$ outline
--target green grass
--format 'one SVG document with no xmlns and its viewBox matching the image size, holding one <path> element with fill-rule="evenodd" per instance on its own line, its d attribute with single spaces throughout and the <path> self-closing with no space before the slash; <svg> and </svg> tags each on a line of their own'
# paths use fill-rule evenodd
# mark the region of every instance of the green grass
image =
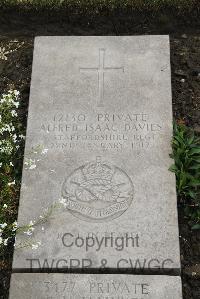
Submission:
<svg viewBox="0 0 200 299">
<path fill-rule="evenodd" d="M 107 8 L 111 9 L 120 8 L 130 8 L 138 10 L 158 10 L 168 8 L 175 8 L 179 10 L 182 10 L 198 9 L 199 5 L 199 0 L 0 0 L 0 7 L 7 7 L 18 6 L 24 8 L 36 8 L 34 9 L 47 8 L 56 9 L 63 8 L 78 7 L 87 9 L 91 8 L 95 8 L 99 10 Z"/>
</svg>

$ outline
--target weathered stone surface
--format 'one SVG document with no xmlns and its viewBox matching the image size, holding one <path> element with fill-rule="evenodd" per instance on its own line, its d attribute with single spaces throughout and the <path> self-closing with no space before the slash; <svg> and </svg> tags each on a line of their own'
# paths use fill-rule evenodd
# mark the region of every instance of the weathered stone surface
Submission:
<svg viewBox="0 0 200 299">
<path fill-rule="evenodd" d="M 40 218 L 45 208 L 49 208 L 63 196 L 64 205 L 53 207 L 53 212 L 45 223 L 36 225 L 32 236 L 27 236 L 23 233 L 17 237 L 17 246 L 23 247 L 28 240 L 30 246 L 15 251 L 13 269 L 78 267 L 82 268 L 139 268 L 150 269 L 155 268 L 180 269 L 179 244 L 176 203 L 175 176 L 167 170 L 172 162 L 169 157 L 172 131 L 172 115 L 169 41 L 168 36 L 144 36 L 142 37 L 38 37 L 35 42 L 25 158 L 19 213 L 19 224 L 23 225 Z M 30 243 L 42 242 L 38 249 L 32 249 Z"/>
<path fill-rule="evenodd" d="M 84 274 L 52 274 L 36 273 L 32 274 L 13 274 L 12 276 L 10 292 L 10 299 L 59 299 L 128 299 L 182 299 L 181 282 L 180 277 L 162 276 L 127 275 L 109 274 L 92 274 L 88 275 Z"/>
</svg>

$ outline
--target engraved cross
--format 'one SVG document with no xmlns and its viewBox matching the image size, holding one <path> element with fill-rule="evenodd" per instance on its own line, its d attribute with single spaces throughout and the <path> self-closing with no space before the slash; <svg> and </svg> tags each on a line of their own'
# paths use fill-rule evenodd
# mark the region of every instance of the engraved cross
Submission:
<svg viewBox="0 0 200 299">
<path fill-rule="evenodd" d="M 97 106 L 101 107 L 103 106 L 104 90 L 104 75 L 106 72 L 115 71 L 120 71 L 124 72 L 124 67 L 105 67 L 105 49 L 99 49 L 99 63 L 98 67 L 82 67 L 79 69 L 81 73 L 89 72 L 93 72 L 97 73 L 98 77 L 98 101 Z"/>
</svg>

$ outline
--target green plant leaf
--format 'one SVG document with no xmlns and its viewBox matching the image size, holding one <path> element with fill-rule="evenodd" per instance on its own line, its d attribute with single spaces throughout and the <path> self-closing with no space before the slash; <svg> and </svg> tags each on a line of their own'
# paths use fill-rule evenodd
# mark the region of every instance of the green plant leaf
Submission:
<svg viewBox="0 0 200 299">
<path fill-rule="evenodd" d="M 200 223 L 198 223 L 192 226 L 192 230 L 199 230 L 200 228 Z"/>
<path fill-rule="evenodd" d="M 200 186 L 200 180 L 196 179 L 192 179 L 194 180 L 190 180 L 192 181 L 187 184 L 190 186 L 195 187 Z"/>
<path fill-rule="evenodd" d="M 189 168 L 189 169 L 194 170 L 200 169 L 200 164 L 196 164 L 190 167 Z"/>
<path fill-rule="evenodd" d="M 193 199 L 196 199 L 197 194 L 193 191 L 191 190 L 188 191 L 189 196 Z"/>
<path fill-rule="evenodd" d="M 191 159 L 193 160 L 193 161 L 197 163 L 200 163 L 200 156 L 199 158 L 197 157 Z"/>
<path fill-rule="evenodd" d="M 189 154 L 191 155 L 200 154 L 200 147 L 196 147 L 191 149 Z"/>
<path fill-rule="evenodd" d="M 195 138 L 194 133 L 188 140 L 188 144 L 192 145 L 192 143 L 193 143 Z"/>
<path fill-rule="evenodd" d="M 169 171 L 174 172 L 176 172 L 177 168 L 175 164 L 174 164 L 169 167 Z"/>
<path fill-rule="evenodd" d="M 179 136 L 178 135 L 173 138 L 178 141 L 178 142 L 182 144 L 183 143 L 183 139 Z"/>
<path fill-rule="evenodd" d="M 173 145 L 179 146 L 179 142 L 175 140 L 173 140 L 172 144 L 173 142 Z"/>
</svg>

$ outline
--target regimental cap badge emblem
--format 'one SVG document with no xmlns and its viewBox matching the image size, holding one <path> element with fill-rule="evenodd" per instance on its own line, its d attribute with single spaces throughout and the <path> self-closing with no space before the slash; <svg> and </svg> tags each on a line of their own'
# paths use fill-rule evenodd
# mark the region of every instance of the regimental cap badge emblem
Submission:
<svg viewBox="0 0 200 299">
<path fill-rule="evenodd" d="M 101 157 L 96 157 L 96 161 L 88 163 L 74 170 L 66 179 L 62 187 L 62 197 L 66 199 L 66 207 L 73 215 L 85 221 L 100 222 L 116 218 L 122 215 L 129 207 L 133 199 L 133 194 L 134 190 L 132 182 L 128 175 L 121 169 L 106 162 L 102 162 Z"/>
</svg>

